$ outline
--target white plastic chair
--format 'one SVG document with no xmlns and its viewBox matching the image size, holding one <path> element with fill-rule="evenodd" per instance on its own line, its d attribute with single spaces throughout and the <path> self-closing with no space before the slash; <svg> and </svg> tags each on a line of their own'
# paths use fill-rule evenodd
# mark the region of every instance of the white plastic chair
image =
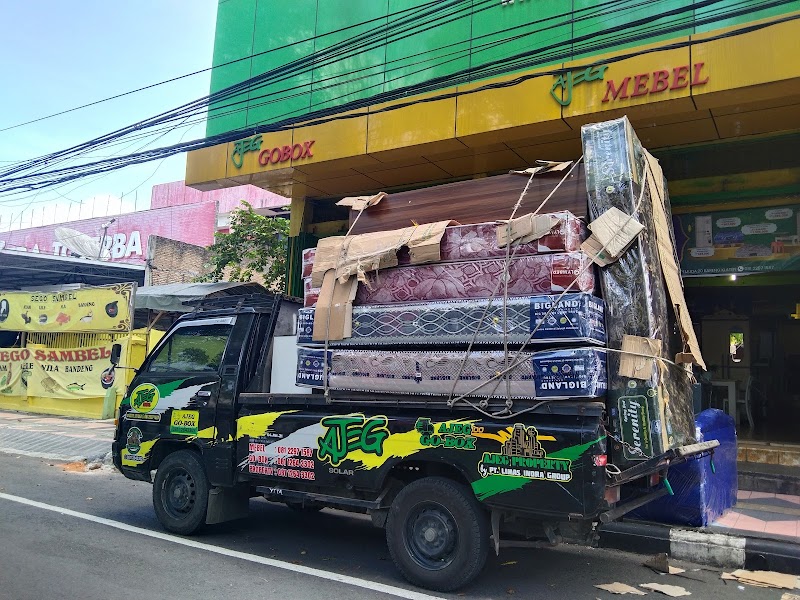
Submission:
<svg viewBox="0 0 800 600">
<path fill-rule="evenodd" d="M 755 379 L 752 375 L 748 377 L 743 399 L 737 398 L 737 412 L 742 405 L 743 405 L 751 432 L 754 428 L 754 420 L 752 414 L 752 402 L 755 394 L 758 393 Z"/>
</svg>

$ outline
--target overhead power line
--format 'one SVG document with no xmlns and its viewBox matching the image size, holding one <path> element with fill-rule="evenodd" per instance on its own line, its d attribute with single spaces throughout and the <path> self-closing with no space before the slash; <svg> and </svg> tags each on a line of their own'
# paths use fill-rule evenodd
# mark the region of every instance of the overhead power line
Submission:
<svg viewBox="0 0 800 600">
<path fill-rule="evenodd" d="M 322 39 L 349 30 L 387 19 L 387 17 L 404 14 L 431 5 L 438 4 L 441 0 L 431 0 L 423 5 L 406 9 L 357 23 L 329 32 L 287 44 L 281 46 L 214 65 L 206 68 L 200 69 L 114 95 L 67 109 L 1 128 L 0 133 L 74 112 L 155 88 L 220 68 L 289 48 L 298 45 Z M 13 161 L 0 161 L 1 162 L 15 162 Z"/>
<path fill-rule="evenodd" d="M 490 8 L 489 3 L 494 4 L 494 0 L 474 0 L 474 4 L 466 0 L 449 0 L 437 3 L 434 10 L 416 10 L 404 17 L 334 44 L 310 55 L 290 62 L 266 73 L 228 87 L 224 89 L 156 116 L 104 135 L 84 143 L 0 170 L 0 178 L 37 167 L 52 167 L 54 161 L 69 155 L 88 151 L 110 140 L 171 120 L 182 118 L 189 112 L 202 110 L 217 101 L 245 92 L 257 82 L 265 80 L 275 75 L 295 71 L 298 67 L 310 65 L 320 66 L 322 60 L 343 59 L 342 53 L 349 48 L 353 55 L 364 49 L 358 45 L 371 38 L 385 40 L 388 32 L 410 27 L 418 27 L 422 19 L 429 17 L 442 21 L 453 15 L 446 10 L 453 9 L 460 11 L 469 10 L 475 4 L 484 6 L 480 10 Z"/>
<path fill-rule="evenodd" d="M 51 169 L 65 159 L 84 154 L 111 140 L 164 123 L 182 118 L 189 112 L 199 113 L 207 108 L 211 114 L 219 102 L 270 84 L 277 80 L 286 79 L 305 72 L 309 69 L 319 69 L 349 57 L 361 54 L 372 48 L 394 41 L 398 41 L 445 23 L 491 9 L 500 9 L 495 0 L 451 0 L 437 4 L 435 10 L 419 11 L 375 29 L 344 40 L 311 55 L 291 62 L 182 106 L 152 118 L 92 140 L 86 143 L 0 170 L 0 178 L 28 170 Z M 563 24 L 570 25 L 579 18 L 575 14 L 585 14 L 597 7 L 586 7 L 569 13 L 547 17 L 532 23 L 543 23 L 570 16 Z M 613 0 L 600 5 L 621 5 L 617 10 L 624 10 L 627 0 Z M 723 1 L 719 0 L 704 0 L 703 5 Z M 649 0 L 654 4 L 660 0 Z"/>
</svg>

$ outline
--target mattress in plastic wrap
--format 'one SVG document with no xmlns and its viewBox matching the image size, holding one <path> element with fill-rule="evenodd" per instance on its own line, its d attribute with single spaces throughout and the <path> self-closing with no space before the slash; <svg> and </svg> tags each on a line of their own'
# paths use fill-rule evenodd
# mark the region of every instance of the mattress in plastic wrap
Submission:
<svg viewBox="0 0 800 600">
<path fill-rule="evenodd" d="M 445 228 L 440 247 L 440 262 L 453 262 L 504 257 L 507 249 L 498 245 L 497 240 L 498 223 L 480 223 L 478 224 L 452 226 Z M 580 250 L 580 246 L 587 236 L 585 223 L 567 211 L 547 213 L 558 218 L 560 222 L 548 234 L 531 242 L 511 246 L 516 256 L 521 256 L 555 252 L 574 252 Z M 410 264 L 410 258 L 407 249 L 402 249 L 398 254 L 399 265 Z"/>
<path fill-rule="evenodd" d="M 692 458 L 684 463 L 670 467 L 668 477 L 674 495 L 657 499 L 630 513 L 629 517 L 671 524 L 696 527 L 707 527 L 736 504 L 738 484 L 737 461 L 737 442 L 734 419 L 721 410 L 709 409 L 699 414 L 696 419 L 697 442 L 717 440 L 721 443 L 714 451 L 712 467 L 712 457 Z"/>
<path fill-rule="evenodd" d="M 490 381 L 496 373 L 505 369 L 505 360 L 503 351 L 478 351 L 470 353 L 466 358 L 464 352 L 430 351 L 348 350 L 328 350 L 329 376 L 329 389 L 384 393 L 438 395 L 461 394 L 480 397 L 506 398 L 509 385 L 511 397 L 532 399 L 595 398 L 605 394 L 606 386 L 605 353 L 599 349 L 550 350 L 534 353 L 522 353 L 518 358 L 520 364 L 508 374 L 508 380 Z M 299 347 L 296 385 L 310 387 L 324 387 L 325 351 Z"/>
<path fill-rule="evenodd" d="M 507 248 L 498 246 L 497 239 L 498 224 L 494 222 L 446 227 L 440 246 L 440 262 L 455 262 L 480 259 L 505 257 Z M 511 246 L 516 256 L 521 256 L 555 252 L 575 252 L 580 250 L 580 246 L 587 236 L 585 223 L 567 210 L 548 214 L 559 219 L 559 223 L 546 235 L 532 242 Z M 302 278 L 311 277 L 317 248 L 310 248 L 302 251 Z M 407 265 L 412 262 L 407 248 L 402 248 L 398 253 L 398 261 L 400 265 Z"/>
<path fill-rule="evenodd" d="M 302 251 L 302 278 L 311 277 L 313 268 L 313 265 L 316 253 L 316 248 L 309 248 Z"/>
<path fill-rule="evenodd" d="M 386 304 L 473 298 L 488 298 L 503 294 L 503 285 L 497 285 L 503 275 L 505 264 L 505 258 L 495 258 L 464 262 L 398 267 L 367 274 L 367 284 L 360 283 L 355 300 L 355 305 Z M 574 282 L 570 291 L 579 292 L 593 292 L 595 283 L 594 270 L 587 256 L 582 253 L 559 253 L 517 257 L 511 260 L 509 272 L 508 296 L 527 296 L 560 292 L 568 288 Z"/>
<path fill-rule="evenodd" d="M 508 299 L 505 311 L 506 316 L 504 328 L 504 310 L 502 298 L 443 301 L 416 304 L 359 306 L 353 308 L 352 337 L 331 343 L 330 347 L 367 346 L 427 345 L 484 344 L 503 344 L 505 329 L 510 344 L 534 343 L 605 344 L 604 307 L 602 300 L 588 293 L 569 293 L 558 302 L 559 295 L 546 295 Z M 322 344 L 312 340 L 314 309 L 301 309 L 299 314 L 298 343 L 302 345 Z"/>
<path fill-rule="evenodd" d="M 656 242 L 652 200 L 646 188 L 638 207 L 645 171 L 641 145 L 626 117 L 583 127 L 582 135 L 590 216 L 594 219 L 613 207 L 635 217 L 645 228 L 630 248 L 615 262 L 601 269 L 599 285 L 606 304 L 606 331 L 610 350 L 621 350 L 624 335 L 629 335 L 662 341 L 662 358 L 674 357 L 676 348 L 670 337 L 670 310 Z M 609 378 L 609 411 L 611 418 L 611 434 L 622 439 L 615 444 L 614 463 L 623 468 L 632 461 L 644 459 L 673 447 L 692 443 L 695 438 L 690 375 L 680 367 L 659 361 L 661 368 L 654 368 L 648 380 L 630 379 L 619 376 L 621 354 L 611 351 L 608 356 Z"/>
<path fill-rule="evenodd" d="M 319 297 L 320 292 L 320 288 L 315 288 L 312 283 L 312 277 L 307 277 L 303 279 L 304 285 L 304 307 L 309 308 L 315 307 Z"/>
</svg>

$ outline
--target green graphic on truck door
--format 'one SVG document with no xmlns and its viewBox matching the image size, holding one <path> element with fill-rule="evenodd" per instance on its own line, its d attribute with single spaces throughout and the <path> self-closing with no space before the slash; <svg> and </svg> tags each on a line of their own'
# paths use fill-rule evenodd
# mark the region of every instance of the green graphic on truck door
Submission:
<svg viewBox="0 0 800 600">
<path fill-rule="evenodd" d="M 350 416 L 338 416 L 326 417 L 321 420 L 321 425 L 327 429 L 325 435 L 318 438 L 318 445 L 317 456 L 321 461 L 329 463 L 333 466 L 338 466 L 351 452 L 360 451 L 366 454 L 373 454 L 379 457 L 383 455 L 383 442 L 389 437 L 390 433 L 387 427 L 388 419 L 384 416 L 379 416 L 367 418 L 362 414 Z"/>
<path fill-rule="evenodd" d="M 383 415 L 368 417 L 360 413 L 324 417 L 317 422 L 295 430 L 285 436 L 276 432 L 281 429 L 282 417 L 289 418 L 298 411 L 282 411 L 240 417 L 237 422 L 237 440 L 247 436 L 251 444 L 247 456 L 239 465 L 239 469 L 262 474 L 273 471 L 262 466 L 280 462 L 280 457 L 293 458 L 302 455 L 303 448 L 312 451 L 320 466 L 325 465 L 335 469 L 345 462 L 351 463 L 346 471 L 378 469 L 389 461 L 403 459 L 424 451 L 445 448 L 474 449 L 474 436 L 466 432 L 472 431 L 474 421 L 461 420 L 435 421 L 431 419 L 419 419 L 414 429 L 392 433 L 390 420 Z"/>
</svg>

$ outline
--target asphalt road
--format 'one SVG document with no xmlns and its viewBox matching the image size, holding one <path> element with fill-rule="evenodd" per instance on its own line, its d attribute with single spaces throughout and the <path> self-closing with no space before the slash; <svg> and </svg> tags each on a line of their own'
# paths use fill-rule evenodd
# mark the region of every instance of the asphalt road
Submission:
<svg viewBox="0 0 800 600">
<path fill-rule="evenodd" d="M 593 586 L 617 581 L 633 585 L 654 582 L 684 586 L 698 599 L 779 599 L 780 590 L 743 587 L 719 579 L 719 572 L 678 563 L 696 580 L 655 574 L 640 564 L 646 557 L 611 551 L 567 546 L 543 550 L 504 549 L 499 557 L 491 555 L 481 578 L 457 594 L 435 594 L 412 587 L 401 578 L 389 558 L 382 530 L 374 528 L 366 517 L 328 510 L 308 516 L 261 500 L 252 500 L 250 519 L 210 527 L 201 535 L 187 539 L 165 534 L 153 514 L 150 484 L 130 481 L 110 469 L 86 473 L 64 471 L 63 464 L 40 459 L 0 454 L 0 599 L 103 599 L 119 597 L 187 599 L 208 598 L 280 598 L 284 600 L 315 598 L 352 600 L 401 597 L 425 600 L 435 597 L 495 599 L 521 598 L 586 600 L 618 598 Z M 75 511 L 62 514 L 52 507 Z M 343 575 L 354 579 L 342 582 Z M 384 591 L 374 590 L 382 583 Z"/>
</svg>

